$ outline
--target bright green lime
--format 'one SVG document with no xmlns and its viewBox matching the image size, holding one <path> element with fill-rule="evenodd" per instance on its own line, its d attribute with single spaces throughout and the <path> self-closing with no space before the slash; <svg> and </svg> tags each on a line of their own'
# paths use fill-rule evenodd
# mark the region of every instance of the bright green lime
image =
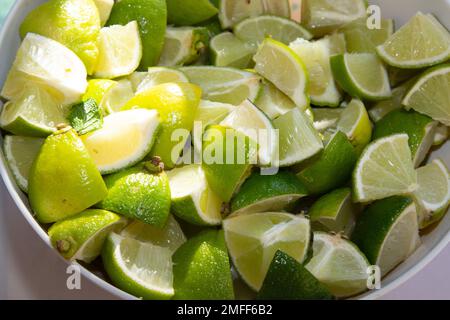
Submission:
<svg viewBox="0 0 450 320">
<path fill-rule="evenodd" d="M 89 74 L 93 72 L 99 52 L 97 46 L 97 40 L 100 30 L 100 17 L 95 3 L 91 0 L 50 0 L 39 6 L 29 13 L 20 26 L 20 34 L 23 39 L 27 33 L 36 33 L 55 40 L 66 46 L 78 55 L 84 63 Z"/>
<path fill-rule="evenodd" d="M 231 202 L 231 213 L 236 214 L 262 212 L 267 212 L 284 210 L 301 198 L 307 196 L 307 190 L 292 172 L 283 171 L 275 175 L 262 175 L 258 172 L 251 175 L 242 186 L 237 194 L 233 198 Z"/>
<path fill-rule="evenodd" d="M 357 155 L 352 145 L 343 132 L 337 132 L 328 143 L 322 153 L 319 154 L 316 158 L 312 158 L 309 163 L 305 164 L 303 169 L 296 175 L 304 184 L 310 193 L 315 194 L 320 194 L 325 193 L 341 186 L 350 180 L 353 169 L 357 160 Z"/>
<path fill-rule="evenodd" d="M 47 138 L 31 168 L 29 176 L 29 198 L 31 207 L 35 213 L 38 220 L 44 224 L 61 220 L 76 214 L 92 206 L 105 198 L 107 194 L 106 186 L 95 164 L 83 143 L 74 130 L 69 127 L 56 132 Z"/>
<path fill-rule="evenodd" d="M 108 189 L 108 193 L 105 199 L 95 205 L 99 208 L 118 213 L 127 217 L 139 220 L 151 225 L 162 228 L 166 224 L 170 211 L 170 190 L 168 176 L 164 173 L 154 174 L 148 171 L 145 165 L 138 165 L 138 166 L 104 177 L 105 182 Z"/>
<path fill-rule="evenodd" d="M 414 111 L 407 111 L 402 109 L 391 112 L 375 124 L 373 139 L 377 139 L 391 135 L 404 133 L 409 135 L 408 143 L 411 150 L 415 167 L 417 167 L 424 161 L 430 150 L 433 143 L 437 125 L 437 123 L 427 116 L 418 113 Z"/>
<path fill-rule="evenodd" d="M 126 219 L 122 218 L 116 214 L 103 210 L 95 210 L 91 209 L 53 224 L 48 231 L 49 236 L 52 244 L 65 259 L 78 260 L 88 263 L 92 262 L 100 254 L 104 242 L 109 233 L 115 230 L 119 230 L 126 225 Z"/>
<path fill-rule="evenodd" d="M 341 188 L 333 191 L 323 196 L 312 205 L 308 213 L 311 219 L 313 226 L 325 231 L 338 233 L 342 233 L 349 236 L 353 230 L 356 216 L 356 208 L 352 201 L 351 188 Z"/>
<path fill-rule="evenodd" d="M 258 299 L 267 300 L 332 300 L 334 298 L 330 291 L 309 272 L 304 266 L 288 255 L 281 251 L 277 251 L 271 263 L 263 284 L 258 294 Z"/>
<path fill-rule="evenodd" d="M 167 22 L 167 9 L 165 0 L 122 0 L 115 2 L 109 19 L 106 25 L 125 25 L 132 21 L 138 21 L 143 48 L 143 56 L 140 65 L 140 70 L 145 70 L 149 67 L 157 65 L 163 49 Z"/>
<path fill-rule="evenodd" d="M 358 219 L 352 236 L 352 240 L 365 254 L 372 265 L 376 265 L 380 267 L 382 276 L 385 275 L 400 263 L 404 261 L 417 248 L 420 241 L 418 230 L 417 214 L 415 205 L 412 199 L 408 197 L 396 196 L 375 202 L 368 207 Z"/>
<path fill-rule="evenodd" d="M 234 296 L 231 269 L 223 231 L 208 230 L 201 233 L 190 239 L 177 250 L 173 257 L 174 266 L 173 270 L 174 274 L 174 282 L 175 294 L 174 299 L 179 300 L 233 300 Z"/>
</svg>

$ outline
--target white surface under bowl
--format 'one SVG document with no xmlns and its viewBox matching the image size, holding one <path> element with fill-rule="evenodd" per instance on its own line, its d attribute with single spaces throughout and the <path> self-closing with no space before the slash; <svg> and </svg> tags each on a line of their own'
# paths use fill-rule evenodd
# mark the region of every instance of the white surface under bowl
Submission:
<svg viewBox="0 0 450 320">
<path fill-rule="evenodd" d="M 406 261 L 399 266 L 382 281 L 382 289 L 368 292 L 358 297 L 362 299 L 375 299 L 383 296 L 409 279 L 435 258 L 439 253 L 450 241 L 450 213 L 440 223 L 433 231 L 422 237 L 422 244 L 416 252 Z M 8 17 L 0 33 L 0 87 L 2 86 L 14 58 L 20 42 L 18 32 L 19 26 L 24 17 L 34 8 L 46 0 L 17 0 Z M 450 0 L 370 0 L 370 4 L 378 4 L 382 9 L 383 18 L 394 18 L 397 26 L 404 24 L 412 16 L 418 11 L 435 14 L 450 30 Z M 29 207 L 27 198 L 17 186 L 11 173 L 8 168 L 2 151 L 0 155 L 0 173 L 15 203 L 33 229 L 54 253 L 60 256 L 51 246 L 46 233 L 34 218 Z M 116 297 L 124 299 L 133 299 L 134 297 L 120 290 L 96 276 L 88 270 L 81 266 L 82 273 L 84 277 Z M 450 166 L 450 142 L 447 142 L 444 146 L 432 154 L 431 159 L 438 157 L 442 159 Z"/>
</svg>

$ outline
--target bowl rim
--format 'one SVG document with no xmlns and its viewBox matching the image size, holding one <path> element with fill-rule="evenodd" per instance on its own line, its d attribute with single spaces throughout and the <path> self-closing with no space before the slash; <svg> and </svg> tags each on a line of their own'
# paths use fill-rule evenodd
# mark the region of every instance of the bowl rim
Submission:
<svg viewBox="0 0 450 320">
<path fill-rule="evenodd" d="M 67 265 L 76 265 L 80 267 L 81 275 L 110 294 L 120 299 L 129 300 L 136 300 L 138 298 L 118 288 L 105 280 L 100 278 L 76 261 L 69 261 L 63 258 L 53 247 L 50 242 L 48 235 L 34 217 L 32 213 L 21 199 L 17 185 L 13 178 L 4 155 L 3 148 L 1 148 L 0 165 L 0 174 L 9 193 L 14 202 L 23 216 L 32 228 L 56 256 Z M 435 246 L 424 255 L 420 261 L 386 285 L 377 290 L 368 291 L 360 295 L 352 299 L 371 300 L 380 299 L 385 295 L 402 285 L 410 279 L 436 258 L 436 257 L 450 242 L 450 229 L 446 232 Z M 23 4 L 23 0 L 16 0 L 5 19 L 0 29 L 0 43 L 4 43 L 3 42 L 8 30 L 7 27 L 15 17 Z"/>
</svg>

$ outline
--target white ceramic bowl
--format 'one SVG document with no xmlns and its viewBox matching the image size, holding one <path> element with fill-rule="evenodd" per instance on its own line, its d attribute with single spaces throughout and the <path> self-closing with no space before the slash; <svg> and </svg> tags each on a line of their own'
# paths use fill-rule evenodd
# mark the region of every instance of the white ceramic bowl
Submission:
<svg viewBox="0 0 450 320">
<path fill-rule="evenodd" d="M 422 237 L 422 245 L 410 258 L 399 266 L 384 279 L 380 290 L 368 292 L 358 297 L 362 299 L 374 299 L 379 298 L 409 279 L 437 256 L 447 245 L 450 241 L 450 214 L 448 214 L 433 231 Z M 0 33 L 0 86 L 2 86 L 16 54 L 20 39 L 18 33 L 19 25 L 26 15 L 34 8 L 46 0 L 17 0 L 5 22 Z M 402 25 L 419 10 L 426 13 L 434 13 L 450 30 L 450 0 L 368 0 L 372 4 L 378 4 L 382 9 L 383 17 L 395 19 L 397 25 Z M 33 217 L 26 197 L 17 186 L 11 173 L 8 168 L 2 151 L 0 155 L 0 172 L 5 184 L 16 204 L 26 219 L 35 231 L 55 254 L 60 256 L 51 246 L 47 234 Z M 133 299 L 134 297 L 120 290 L 96 276 L 88 270 L 82 267 L 82 273 L 84 277 L 110 293 L 122 299 Z M 431 159 L 439 157 L 450 166 L 450 142 L 447 142 L 444 146 L 432 154 Z M 1 136 L 0 143 L 3 144 Z"/>
</svg>

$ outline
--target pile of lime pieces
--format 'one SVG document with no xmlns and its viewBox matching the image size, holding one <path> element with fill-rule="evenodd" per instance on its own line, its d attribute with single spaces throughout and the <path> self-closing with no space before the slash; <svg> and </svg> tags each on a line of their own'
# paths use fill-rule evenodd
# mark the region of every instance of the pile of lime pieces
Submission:
<svg viewBox="0 0 450 320">
<path fill-rule="evenodd" d="M 434 160 L 422 167 L 432 148 L 436 149 L 447 141 L 450 120 L 450 55 L 450 35 L 433 15 L 418 13 L 394 33 L 393 20 L 373 21 L 369 29 L 365 0 L 303 0 L 301 23 L 291 19 L 289 0 L 121 0 L 50 0 L 29 13 L 20 27 L 22 42 L 1 94 L 5 100 L 0 121 L 4 133 L 4 151 L 18 186 L 27 194 L 36 219 L 46 227 L 52 243 L 64 258 L 89 263 L 101 256 L 105 270 L 114 285 L 136 296 L 148 299 L 232 299 L 247 291 L 256 292 L 259 299 L 326 299 L 350 297 L 366 291 L 369 266 L 377 265 L 383 277 L 413 253 L 420 242 L 419 231 L 442 219 L 450 203 L 450 175 L 442 160 Z M 191 158 L 212 149 L 221 160 L 238 151 L 244 154 L 243 162 L 191 164 Z M 279 135 L 258 147 L 248 135 L 254 129 Z M 265 168 L 279 162 L 278 174 L 262 175 Z M 233 286 L 241 280 L 247 285 L 235 291 Z M 239 151 L 231 139 L 244 141 Z M 192 138 L 182 132 L 198 131 Z"/>
</svg>

